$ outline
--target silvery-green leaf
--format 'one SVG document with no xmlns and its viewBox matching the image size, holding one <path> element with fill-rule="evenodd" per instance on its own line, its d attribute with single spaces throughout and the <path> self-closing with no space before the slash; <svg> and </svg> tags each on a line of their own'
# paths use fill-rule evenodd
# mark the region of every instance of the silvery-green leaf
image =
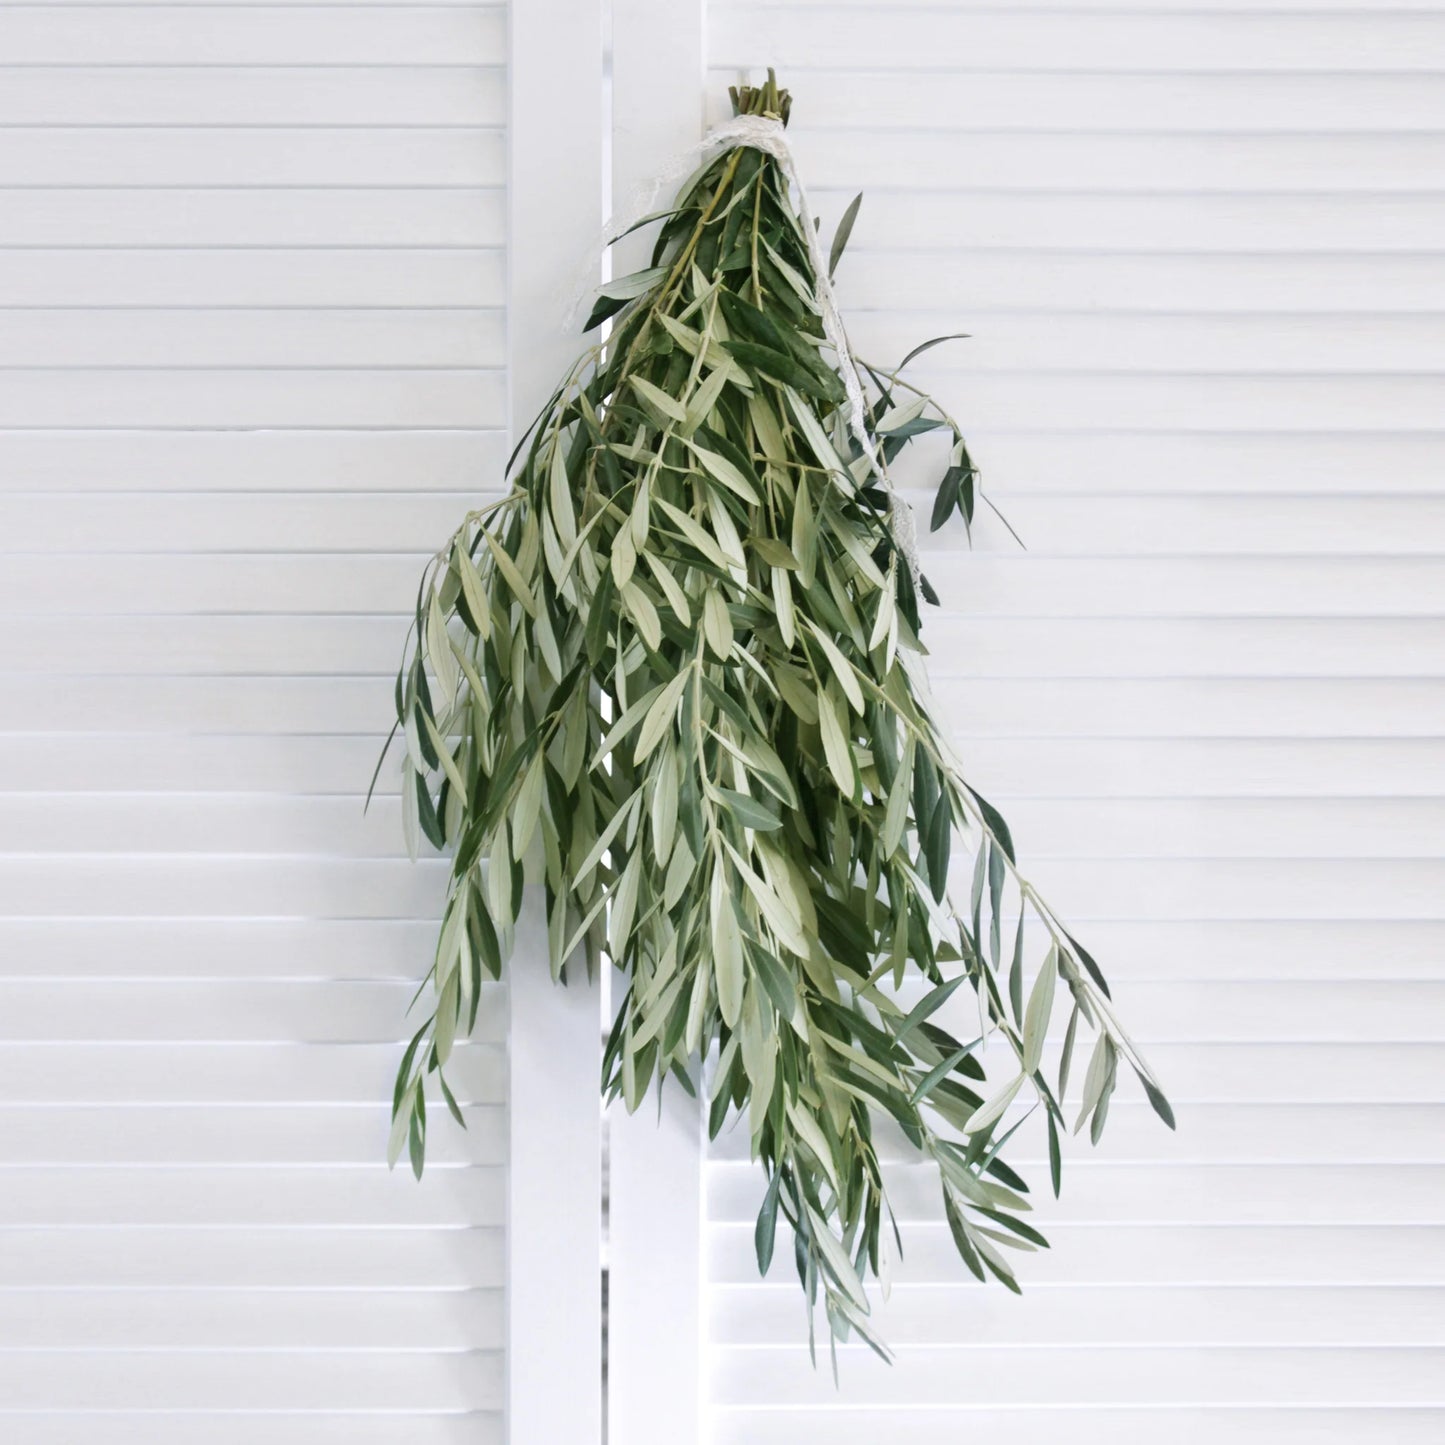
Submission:
<svg viewBox="0 0 1445 1445">
<path fill-rule="evenodd" d="M 720 593 L 715 589 L 710 591 L 704 596 L 703 617 L 704 634 L 711 650 L 719 659 L 726 659 L 732 651 L 733 633 L 727 607 Z"/>
<path fill-rule="evenodd" d="M 984 1130 L 1001 1118 L 1018 1094 L 1024 1081 L 1023 1075 L 1016 1077 L 1004 1088 L 987 1100 L 968 1120 L 968 1129 L 971 1134 Z"/>
<path fill-rule="evenodd" d="M 687 417 L 686 408 L 679 400 L 644 378 L 634 375 L 630 379 L 634 389 L 644 402 L 664 418 L 680 423 L 686 422 Z"/>
<path fill-rule="evenodd" d="M 818 719 L 826 759 L 835 782 L 845 797 L 852 797 L 856 785 L 854 760 L 842 719 L 828 693 L 820 688 L 817 694 Z"/>
<path fill-rule="evenodd" d="M 1025 1016 L 1023 1037 L 1024 1055 L 1023 1066 L 1026 1073 L 1032 1074 L 1040 1065 L 1045 1036 L 1051 1018 L 1057 973 L 1057 947 L 1052 945 L 1031 989 Z"/>
</svg>

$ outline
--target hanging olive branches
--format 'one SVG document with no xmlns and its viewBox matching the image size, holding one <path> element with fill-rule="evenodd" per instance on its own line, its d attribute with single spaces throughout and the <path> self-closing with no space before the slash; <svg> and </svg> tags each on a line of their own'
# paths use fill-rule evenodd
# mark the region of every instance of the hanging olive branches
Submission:
<svg viewBox="0 0 1445 1445">
<path fill-rule="evenodd" d="M 879 1272 L 893 1227 L 873 1133 L 883 1114 L 937 1167 L 952 1237 L 970 1270 L 1017 1288 L 1005 1251 L 1046 1242 L 1025 1219 L 1027 1186 L 1001 1155 L 1026 1103 L 1045 1111 L 1055 1191 L 1071 1062 L 1081 1027 L 1095 1034 L 1075 1124 L 1099 1138 L 1122 1061 L 1168 1123 L 1168 1105 L 1118 1024 L 1101 971 L 1019 872 L 1006 822 L 960 775 L 913 672 L 921 627 L 913 577 L 889 530 L 886 485 L 844 421 L 844 388 L 822 341 L 809 247 L 774 158 L 740 147 L 703 166 L 663 222 L 651 268 L 605 287 L 588 327 L 615 316 L 610 338 L 586 351 L 518 448 L 507 497 L 469 516 L 425 571 L 396 694 L 407 836 L 452 850 L 452 874 L 434 962 L 423 984 L 432 1011 L 405 1052 L 396 1083 L 391 1153 L 424 1164 L 428 1080 L 461 1120 L 444 1073 L 455 1042 L 474 1028 L 483 978 L 499 978 L 512 944 L 528 855 L 543 879 L 552 975 L 579 949 L 592 967 L 605 955 L 627 980 L 604 1062 L 604 1088 L 635 1110 L 654 1080 L 698 1087 L 697 1059 L 710 1058 L 710 1130 L 741 1110 L 768 1184 L 755 1235 L 760 1268 L 769 1269 L 779 1215 L 787 1222 L 807 1300 L 822 1298 L 834 1338 L 854 1330 L 877 1349 L 863 1279 Z M 933 521 L 974 514 L 977 476 L 957 426 L 893 371 L 867 367 L 870 430 L 886 465 L 913 436 L 946 427 L 953 439 Z M 772 85 L 734 94 L 740 112 L 786 115 L 786 96 Z M 946 1030 L 950 998 L 967 986 L 977 1026 Z M 986 1083 L 979 1052 L 993 1039 L 1011 1061 L 1005 1078 Z M 1051 1020 L 1066 1001 L 1068 1022 L 1056 1063 L 1044 1065 Z M 971 881 L 950 878 L 957 837 L 971 848 Z"/>
</svg>

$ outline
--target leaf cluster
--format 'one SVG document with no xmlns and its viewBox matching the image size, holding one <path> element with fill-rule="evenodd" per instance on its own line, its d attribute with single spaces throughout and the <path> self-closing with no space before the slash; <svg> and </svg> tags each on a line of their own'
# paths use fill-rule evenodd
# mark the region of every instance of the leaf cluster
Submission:
<svg viewBox="0 0 1445 1445">
<path fill-rule="evenodd" d="M 1009 829 L 992 805 L 963 781 L 920 684 L 920 590 L 887 525 L 887 486 L 845 424 L 844 387 L 823 338 L 807 238 L 774 159 L 737 148 L 703 166 L 662 221 L 650 267 L 603 288 L 589 324 L 613 323 L 553 395 L 512 460 L 509 495 L 467 518 L 425 571 L 395 691 L 407 836 L 451 851 L 452 872 L 434 960 L 419 995 L 431 1009 L 403 1057 L 394 1098 L 392 1152 L 423 1168 L 429 1081 L 460 1120 L 445 1074 L 455 1043 L 474 1027 L 484 979 L 498 979 L 511 950 L 528 869 L 543 884 L 552 975 L 575 953 L 616 966 L 625 985 L 605 1053 L 604 1089 L 633 1109 L 668 1078 L 704 1096 L 712 1134 L 740 1116 L 768 1182 L 755 1236 L 760 1269 L 771 1267 L 781 1218 L 808 1302 L 821 1302 L 832 1339 L 856 1333 L 879 1349 L 864 1280 L 885 1275 L 897 1242 L 876 1141 L 883 1119 L 936 1166 L 948 1222 L 967 1267 L 1017 1288 L 1007 1251 L 1040 1247 L 1023 1180 L 1002 1156 L 1025 1108 L 1046 1114 L 1056 1190 L 1071 1061 L 1082 1030 L 1095 1035 L 1076 1114 L 1097 1139 L 1123 1061 L 1167 1118 L 1168 1104 L 1117 1023 L 1100 970 L 1019 873 Z M 934 519 L 973 515 L 976 476 L 957 426 L 892 372 L 867 367 L 870 427 L 886 464 L 915 436 L 946 426 L 954 437 Z M 736 97 L 740 108 L 779 114 L 784 102 L 772 84 Z M 1051 1021 L 1066 1004 L 1068 1023 L 1058 1059 L 1044 1062 Z"/>
</svg>

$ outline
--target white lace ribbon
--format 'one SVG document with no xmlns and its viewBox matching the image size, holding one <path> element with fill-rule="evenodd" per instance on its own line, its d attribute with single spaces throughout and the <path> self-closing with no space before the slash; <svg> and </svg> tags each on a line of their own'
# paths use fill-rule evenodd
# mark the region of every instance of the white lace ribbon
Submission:
<svg viewBox="0 0 1445 1445">
<path fill-rule="evenodd" d="M 835 353 L 846 393 L 848 425 L 888 494 L 891 532 L 916 587 L 920 576 L 916 529 L 911 506 L 895 489 L 868 424 L 862 382 L 846 336 L 828 271 L 828 262 L 782 121 L 770 116 L 740 115 L 710 131 L 702 140 L 637 189 L 623 215 L 612 217 L 589 256 L 589 261 L 651 213 L 663 188 L 729 149 L 741 146 L 756 149 L 775 158 L 793 191 L 815 279 L 815 294 L 824 334 Z M 574 326 L 581 297 L 574 296 L 568 323 Z"/>
</svg>

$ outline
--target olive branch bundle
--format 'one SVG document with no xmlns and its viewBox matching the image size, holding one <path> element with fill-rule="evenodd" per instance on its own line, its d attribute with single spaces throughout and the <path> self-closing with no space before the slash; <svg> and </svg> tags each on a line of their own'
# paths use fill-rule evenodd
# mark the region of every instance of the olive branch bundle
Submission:
<svg viewBox="0 0 1445 1445">
<path fill-rule="evenodd" d="M 1021 874 L 1004 818 L 960 776 L 918 677 L 921 589 L 889 526 L 885 467 L 915 435 L 944 429 L 952 440 L 932 524 L 975 512 L 977 475 L 956 423 L 898 374 L 867 365 L 869 447 L 849 433 L 843 382 L 823 340 L 810 246 L 775 157 L 737 146 L 704 165 L 662 220 L 651 267 L 604 287 L 588 328 L 615 317 L 609 338 L 586 350 L 513 454 L 508 495 L 469 516 L 426 568 L 395 692 L 407 837 L 453 851 L 450 881 L 434 962 L 421 987 L 432 1010 L 406 1050 L 396 1080 L 390 1154 L 424 1166 L 429 1080 L 461 1122 L 445 1071 L 456 1041 L 474 1028 L 484 978 L 499 979 L 512 947 L 528 856 L 543 878 L 552 976 L 580 949 L 591 970 L 605 955 L 626 981 L 604 1059 L 603 1089 L 633 1109 L 671 1074 L 690 1093 L 706 1083 L 711 1134 L 739 1110 L 768 1183 L 754 1238 L 760 1270 L 770 1267 L 779 1215 L 789 1228 L 812 1335 L 820 1295 L 833 1340 L 855 1332 L 881 1353 L 863 1280 L 886 1271 L 892 1221 L 874 1134 L 884 1116 L 937 1168 L 948 1225 L 967 1268 L 1018 1289 L 1006 1252 L 1046 1244 L 1027 1220 L 1027 1186 L 1002 1155 L 1027 1111 L 1044 1110 L 1055 1193 L 1071 1065 L 1081 1027 L 1095 1035 L 1074 1123 L 1099 1138 L 1122 1061 L 1172 1128 L 1169 1105 L 1117 1021 L 1101 970 Z M 788 100 L 772 81 L 733 92 L 738 113 L 787 118 Z M 974 1003 L 965 1037 L 942 1027 L 950 998 L 966 985 Z M 1045 1043 L 1059 999 L 1070 1005 L 1062 1046 L 1046 1070 Z M 960 897 L 949 878 L 959 839 L 972 850 L 971 880 Z M 1009 1060 L 1006 1078 L 987 1080 L 980 1053 L 993 1040 Z M 857 205 L 832 246 L 836 266 Z"/>
</svg>

